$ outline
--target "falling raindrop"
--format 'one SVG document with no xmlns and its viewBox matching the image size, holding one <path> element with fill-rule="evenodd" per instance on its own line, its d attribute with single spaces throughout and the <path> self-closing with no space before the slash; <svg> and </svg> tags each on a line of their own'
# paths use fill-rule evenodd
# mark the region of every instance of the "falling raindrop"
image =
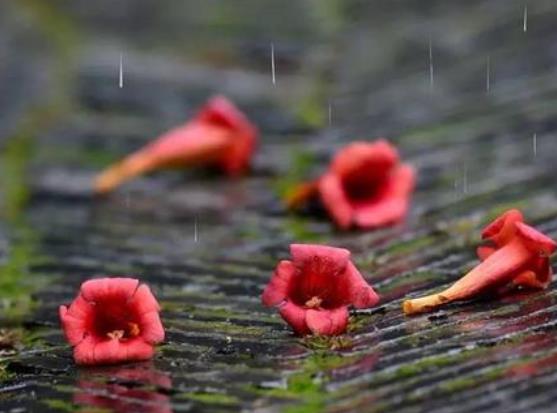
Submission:
<svg viewBox="0 0 557 413">
<path fill-rule="evenodd" d="M 465 163 L 463 170 L 463 193 L 466 194 L 468 193 L 468 171 L 467 166 Z"/>
<path fill-rule="evenodd" d="M 527 4 L 525 4 L 524 8 L 523 25 L 523 31 L 526 32 L 527 32 L 527 23 L 528 15 L 527 8 Z"/>
<path fill-rule="evenodd" d="M 489 93 L 490 89 L 490 58 L 488 55 L 487 59 L 486 70 L 486 92 Z"/>
<path fill-rule="evenodd" d="M 433 59 L 432 46 L 431 34 L 429 37 L 429 74 L 430 86 L 430 90 L 434 89 L 433 88 L 434 80 L 433 63 Z"/>
<path fill-rule="evenodd" d="M 197 216 L 195 216 L 194 221 L 194 242 L 198 243 L 198 221 Z"/>
<path fill-rule="evenodd" d="M 275 44 L 271 43 L 271 64 L 272 78 L 272 82 L 274 86 L 276 84 L 275 65 L 275 60 L 274 45 Z"/>
<path fill-rule="evenodd" d="M 328 123 L 330 127 L 332 123 L 332 106 L 329 100 L 328 107 Z"/>
<path fill-rule="evenodd" d="M 123 57 L 122 53 L 120 53 L 119 72 L 119 88 L 123 88 Z"/>
<path fill-rule="evenodd" d="M 537 135 L 535 132 L 533 135 L 533 151 L 535 158 L 537 155 Z"/>
</svg>

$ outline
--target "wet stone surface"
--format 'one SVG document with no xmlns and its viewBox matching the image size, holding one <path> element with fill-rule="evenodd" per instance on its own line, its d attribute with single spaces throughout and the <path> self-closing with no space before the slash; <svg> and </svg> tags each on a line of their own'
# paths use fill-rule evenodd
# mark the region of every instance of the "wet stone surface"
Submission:
<svg viewBox="0 0 557 413">
<path fill-rule="evenodd" d="M 557 8 L 552 0 L 529 1 L 527 28 L 524 32 L 524 1 L 419 2 L 304 1 L 287 8 L 281 1 L 202 2 L 97 1 L 28 1 L 0 3 L 0 57 L 1 96 L 0 101 L 0 203 L 0 412 L 135 411 L 386 412 L 554 411 L 557 355 L 556 289 L 486 301 L 450 305 L 435 313 L 405 318 L 400 310 L 401 299 L 441 289 L 474 265 L 480 227 L 508 207 L 520 207 L 531 223 L 552 237 L 557 237 L 556 155 L 557 105 Z M 419 184 L 406 225 L 378 231 L 339 233 L 322 217 L 286 214 L 279 201 L 279 193 L 302 177 L 318 174 L 336 148 L 353 138 L 388 136 L 419 171 Z M 202 171 L 166 171 L 138 179 L 103 200 L 91 196 L 91 178 L 103 167 L 191 115 L 197 106 L 215 91 L 231 96 L 261 128 L 262 142 L 251 176 L 232 183 Z M 150 284 L 161 303 L 167 338 L 152 362 L 94 369 L 76 368 L 58 326 L 57 307 L 72 300 L 82 280 L 101 274 L 131 274 Z M 296 338 L 274 312 L 263 308 L 258 298 L 279 259 L 287 257 L 289 242 L 322 242 L 351 249 L 355 263 L 383 297 L 380 307 L 353 312 L 348 334 L 334 340 Z M 270 42 L 276 53 L 276 86 L 270 79 Z M 118 88 L 119 53 L 124 59 L 124 88 Z"/>
</svg>

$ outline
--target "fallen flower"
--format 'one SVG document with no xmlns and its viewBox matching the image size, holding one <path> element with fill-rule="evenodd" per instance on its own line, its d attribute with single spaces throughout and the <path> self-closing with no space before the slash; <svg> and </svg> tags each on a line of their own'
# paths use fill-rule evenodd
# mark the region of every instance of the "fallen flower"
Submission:
<svg viewBox="0 0 557 413">
<path fill-rule="evenodd" d="M 160 308 L 157 301 L 146 284 L 139 285 L 138 279 L 126 278 L 103 278 L 86 281 L 81 286 L 79 294 L 69 306 L 60 306 L 59 313 L 63 329 L 68 342 L 74 347 L 74 358 L 77 364 L 85 365 L 106 364 L 149 359 L 154 355 L 154 345 L 164 340 L 164 330 L 159 315 Z"/>
<path fill-rule="evenodd" d="M 248 166 L 257 142 L 257 129 L 245 116 L 242 112 L 227 99 L 221 96 L 211 98 L 193 119 L 161 135 L 153 142 L 133 153 L 101 173 L 95 181 L 94 188 L 97 193 L 108 193 L 121 184 L 137 176 L 160 168 L 179 167 L 184 167 L 196 164 L 204 164 L 218 167 L 231 177 L 241 174 Z"/>
<path fill-rule="evenodd" d="M 366 229 L 397 223 L 403 220 L 409 208 L 410 197 L 415 185 L 415 170 L 407 164 L 401 164 L 397 150 L 383 138 L 373 142 L 354 142 L 339 151 L 332 161 L 326 173 L 317 180 L 299 185 L 287 198 L 288 207 L 297 208 L 315 195 L 319 195 L 321 202 L 338 227 L 344 230 L 354 226 Z"/>
<path fill-rule="evenodd" d="M 450 287 L 443 292 L 416 299 L 403 301 L 403 311 L 407 314 L 411 314 L 430 311 L 444 304 L 452 301 L 469 299 L 487 292 L 505 291 L 511 288 L 546 288 L 551 280 L 552 271 L 549 258 L 557 247 L 556 242 L 523 222 L 522 214 L 517 210 L 509 210 L 486 227 L 482 233 L 482 238 L 488 241 L 488 245 L 479 247 L 477 252 L 482 262 Z"/>
<path fill-rule="evenodd" d="M 482 239 L 486 240 L 486 245 L 478 246 L 477 253 L 478 257 L 483 261 L 512 240 L 516 233 L 517 225 L 533 236 L 538 232 L 523 223 L 523 216 L 521 212 L 513 208 L 502 215 L 482 231 Z M 512 278 L 510 287 L 519 287 L 537 289 L 545 289 L 550 284 L 552 275 L 552 268 L 550 264 L 549 254 L 545 255 L 542 254 L 531 263 L 532 269 L 523 272 Z"/>
<path fill-rule="evenodd" d="M 357 308 L 367 308 L 378 304 L 379 298 L 371 286 L 367 284 L 350 259 L 350 252 L 345 249 L 319 245 L 299 244 L 291 244 L 290 249 L 292 261 L 286 260 L 280 261 L 271 280 L 262 294 L 263 305 L 277 307 L 282 318 L 289 323 L 297 334 L 338 335 L 346 330 L 348 319 L 348 306 L 352 305 Z"/>
</svg>

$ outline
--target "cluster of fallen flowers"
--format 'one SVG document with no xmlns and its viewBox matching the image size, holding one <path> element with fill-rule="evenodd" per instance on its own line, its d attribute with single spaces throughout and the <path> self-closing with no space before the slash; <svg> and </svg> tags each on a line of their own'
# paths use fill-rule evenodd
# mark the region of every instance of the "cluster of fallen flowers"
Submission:
<svg viewBox="0 0 557 413">
<path fill-rule="evenodd" d="M 366 229 L 398 223 L 406 216 L 415 182 L 415 172 L 411 166 L 401 163 L 396 149 L 384 139 L 373 142 L 354 142 L 339 151 L 324 174 L 316 180 L 301 184 L 292 191 L 287 200 L 287 205 L 294 210 L 313 198 L 318 198 L 337 226 L 342 229 L 357 227 Z M 74 360 L 81 365 L 109 364 L 150 359 L 154 353 L 154 346 L 164 340 L 164 329 L 159 316 L 160 306 L 148 287 L 135 279 L 118 277 L 89 280 L 83 283 L 78 295 L 68 307 L 61 306 L 59 312 L 62 326 L 68 341 L 74 348 Z M 354 265 L 348 250 L 324 245 L 292 244 L 290 248 L 291 260 L 280 261 L 261 298 L 264 305 L 276 308 L 281 316 L 298 335 L 314 334 L 328 336 L 338 335 L 346 332 L 350 306 L 361 309 L 376 306 L 381 299 Z M 94 185 L 98 193 L 107 193 L 133 177 L 162 167 L 204 164 L 219 168 L 228 175 L 235 176 L 246 170 L 257 143 L 257 130 L 236 107 L 222 96 L 210 100 L 193 120 L 163 135 L 150 145 L 134 153 L 101 174 Z M 450 302 L 490 295 L 499 295 L 518 289 L 546 289 L 551 282 L 552 274 L 550 258 L 557 246 L 553 240 L 525 223 L 521 211 L 509 210 L 484 229 L 481 237 L 487 242 L 476 250 L 481 263 L 443 292 L 403 302 L 402 309 L 408 315 L 430 311 Z"/>
<path fill-rule="evenodd" d="M 397 149 L 383 138 L 372 142 L 360 141 L 354 142 L 341 149 L 332 160 L 328 169 L 320 178 L 300 185 L 293 189 L 286 199 L 286 205 L 291 209 L 297 209 L 312 198 L 318 197 L 334 223 L 341 229 L 355 227 L 369 229 L 401 222 L 406 216 L 415 182 L 415 171 L 410 165 L 401 163 Z M 246 171 L 257 146 L 258 130 L 240 110 L 224 97 L 218 96 L 209 100 L 192 120 L 163 134 L 152 142 L 103 171 L 95 180 L 94 187 L 96 194 L 107 194 L 134 177 L 163 168 L 182 168 L 197 165 L 202 165 L 218 169 L 229 176 L 238 176 Z"/>
</svg>

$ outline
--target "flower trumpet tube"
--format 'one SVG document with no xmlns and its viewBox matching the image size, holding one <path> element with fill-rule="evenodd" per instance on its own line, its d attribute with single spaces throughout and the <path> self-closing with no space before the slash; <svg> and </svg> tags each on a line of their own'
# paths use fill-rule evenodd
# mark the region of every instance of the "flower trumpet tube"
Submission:
<svg viewBox="0 0 557 413">
<path fill-rule="evenodd" d="M 226 175 L 233 176 L 241 174 L 247 167 L 255 148 L 257 140 L 257 130 L 243 114 L 229 101 L 225 97 L 218 96 L 211 99 L 192 120 L 161 135 L 153 142 L 133 153 L 101 173 L 96 179 L 94 185 L 95 192 L 102 194 L 110 192 L 123 183 L 135 177 L 161 168 L 184 167 L 202 164 L 219 167 Z"/>
<path fill-rule="evenodd" d="M 550 255 L 555 251 L 557 243 L 532 227 L 522 222 L 522 214 L 516 210 L 510 210 L 491 224 L 483 231 L 482 236 L 493 244 L 493 246 L 479 248 L 478 252 L 482 262 L 447 289 L 439 293 L 420 298 L 403 301 L 403 311 L 409 315 L 433 310 L 446 303 L 459 300 L 466 300 L 491 291 L 497 291 L 503 288 L 513 287 L 526 288 L 545 288 L 549 284 L 551 277 Z"/>
</svg>

